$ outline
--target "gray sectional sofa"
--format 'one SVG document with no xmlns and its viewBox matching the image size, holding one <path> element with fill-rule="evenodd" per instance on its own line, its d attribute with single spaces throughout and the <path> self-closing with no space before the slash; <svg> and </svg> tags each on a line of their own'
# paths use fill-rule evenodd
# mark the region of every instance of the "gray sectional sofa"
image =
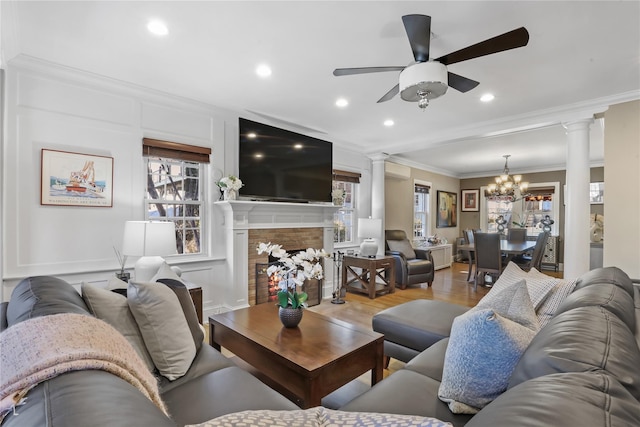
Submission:
<svg viewBox="0 0 640 427">
<path fill-rule="evenodd" d="M 25 403 L 8 414 L 1 427 L 34 427 L 38 426 L 59 427 L 83 426 L 108 427 L 126 426 L 151 427 L 171 426 L 200 423 L 225 414 L 246 410 L 271 409 L 297 409 L 296 405 L 235 365 L 222 354 L 206 344 L 200 346 L 192 363 L 185 375 L 172 381 L 158 375 L 160 395 L 168 410 L 169 417 L 128 382 L 110 373 L 100 370 L 82 370 L 62 374 L 40 383 L 28 393 Z M 92 316 L 89 308 L 78 292 L 65 281 L 53 277 L 41 276 L 24 279 L 16 287 L 9 302 L 4 302 L 0 307 L 0 331 L 28 319 L 62 313 L 73 313 Z"/>
<path fill-rule="evenodd" d="M 403 368 L 377 384 L 370 390 L 340 408 L 347 411 L 371 411 L 429 416 L 450 422 L 455 426 L 482 427 L 598 426 L 637 427 L 640 423 L 640 291 L 623 271 L 614 267 L 592 270 L 577 280 L 573 292 L 566 297 L 546 324 L 535 336 L 522 355 L 510 377 L 507 390 L 474 415 L 454 414 L 438 397 L 449 338 L 443 338 L 416 355 Z"/>
<path fill-rule="evenodd" d="M 640 426 L 640 294 L 625 273 L 615 267 L 591 271 L 581 277 L 573 290 L 546 325 L 537 333 L 522 355 L 509 379 L 508 389 L 475 415 L 454 415 L 438 396 L 449 337 L 438 340 L 410 360 L 404 367 L 342 407 L 341 411 L 375 413 L 406 414 L 437 418 L 457 426 L 537 426 L 596 426 L 627 427 Z M 59 426 L 168 426 L 198 423 L 222 415 L 241 411 L 266 409 L 290 411 L 298 407 L 232 363 L 208 345 L 201 345 L 187 374 L 173 381 L 160 379 L 160 394 L 168 409 L 169 417 L 129 383 L 107 372 L 96 370 L 84 370 L 62 374 L 40 383 L 28 393 L 26 403 L 5 418 L 2 427 Z M 2 330 L 30 318 L 65 313 L 91 315 L 87 306 L 74 288 L 61 280 L 50 277 L 36 277 L 23 280 L 16 288 L 10 301 L 1 305 L 0 320 Z"/>
</svg>

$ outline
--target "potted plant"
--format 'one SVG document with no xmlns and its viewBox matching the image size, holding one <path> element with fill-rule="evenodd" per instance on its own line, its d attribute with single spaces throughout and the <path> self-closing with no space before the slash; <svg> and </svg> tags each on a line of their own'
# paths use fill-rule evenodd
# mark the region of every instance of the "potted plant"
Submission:
<svg viewBox="0 0 640 427">
<path fill-rule="evenodd" d="M 223 192 L 224 196 L 224 200 L 237 200 L 237 191 L 244 185 L 241 180 L 237 177 L 233 175 L 230 175 L 219 180 L 216 184 L 220 187 Z"/>
<path fill-rule="evenodd" d="M 320 260 L 329 256 L 323 249 L 317 250 L 309 247 L 306 251 L 300 251 L 292 255 L 283 249 L 281 245 L 260 242 L 257 248 L 258 254 L 265 253 L 278 260 L 267 268 L 267 275 L 275 277 L 278 281 L 279 290 L 277 294 L 280 318 L 285 327 L 296 327 L 302 317 L 302 308 L 307 307 L 306 303 L 308 296 L 303 290 L 297 291 L 307 279 L 323 279 L 323 269 Z"/>
</svg>

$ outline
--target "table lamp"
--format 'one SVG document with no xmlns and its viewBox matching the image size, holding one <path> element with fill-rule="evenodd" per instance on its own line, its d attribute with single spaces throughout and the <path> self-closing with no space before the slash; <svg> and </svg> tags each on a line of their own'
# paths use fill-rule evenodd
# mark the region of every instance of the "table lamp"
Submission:
<svg viewBox="0 0 640 427">
<path fill-rule="evenodd" d="M 375 239 L 381 237 L 381 232 L 382 224 L 381 219 L 365 218 L 358 218 L 358 237 L 365 238 L 360 246 L 360 256 L 373 258 L 377 255 L 378 245 Z"/>
<path fill-rule="evenodd" d="M 156 273 L 164 261 L 163 256 L 169 255 L 177 253 L 176 246 L 175 223 L 171 222 L 149 221 L 126 221 L 125 226 L 123 240 L 123 254 L 129 256 L 140 256 L 135 265 L 135 280 L 141 282 L 149 281 Z"/>
</svg>

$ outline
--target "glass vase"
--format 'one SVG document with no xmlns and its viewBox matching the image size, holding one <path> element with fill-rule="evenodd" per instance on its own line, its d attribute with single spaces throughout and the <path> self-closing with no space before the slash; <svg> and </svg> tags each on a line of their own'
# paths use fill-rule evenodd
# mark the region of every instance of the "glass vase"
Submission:
<svg viewBox="0 0 640 427">
<path fill-rule="evenodd" d="M 237 198 L 237 190 L 231 189 L 225 189 L 224 192 L 224 200 L 236 200 Z"/>
</svg>

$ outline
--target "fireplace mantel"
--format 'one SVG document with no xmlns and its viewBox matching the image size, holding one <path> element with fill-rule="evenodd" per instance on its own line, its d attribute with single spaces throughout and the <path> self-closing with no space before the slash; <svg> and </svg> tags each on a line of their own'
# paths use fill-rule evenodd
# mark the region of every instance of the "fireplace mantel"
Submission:
<svg viewBox="0 0 640 427">
<path fill-rule="evenodd" d="M 215 202 L 215 205 L 220 207 L 224 213 L 225 227 L 232 223 L 234 228 L 281 228 L 287 224 L 291 226 L 315 227 L 324 226 L 333 222 L 333 214 L 339 208 L 330 204 L 322 204 L 254 201 L 235 200 Z"/>
<path fill-rule="evenodd" d="M 227 309 L 232 310 L 249 306 L 248 295 L 249 250 L 256 250 L 249 247 L 249 229 L 315 228 L 323 228 L 323 247 L 328 253 L 333 253 L 333 214 L 339 208 L 330 204 L 310 203 L 272 202 L 236 200 L 214 202 L 214 206 L 222 211 L 224 218 L 224 222 L 227 260 L 226 264 L 227 282 L 225 286 L 225 305 Z M 325 273 L 324 290 L 330 294 L 333 287 L 333 271 L 331 263 L 325 266 Z"/>
</svg>

